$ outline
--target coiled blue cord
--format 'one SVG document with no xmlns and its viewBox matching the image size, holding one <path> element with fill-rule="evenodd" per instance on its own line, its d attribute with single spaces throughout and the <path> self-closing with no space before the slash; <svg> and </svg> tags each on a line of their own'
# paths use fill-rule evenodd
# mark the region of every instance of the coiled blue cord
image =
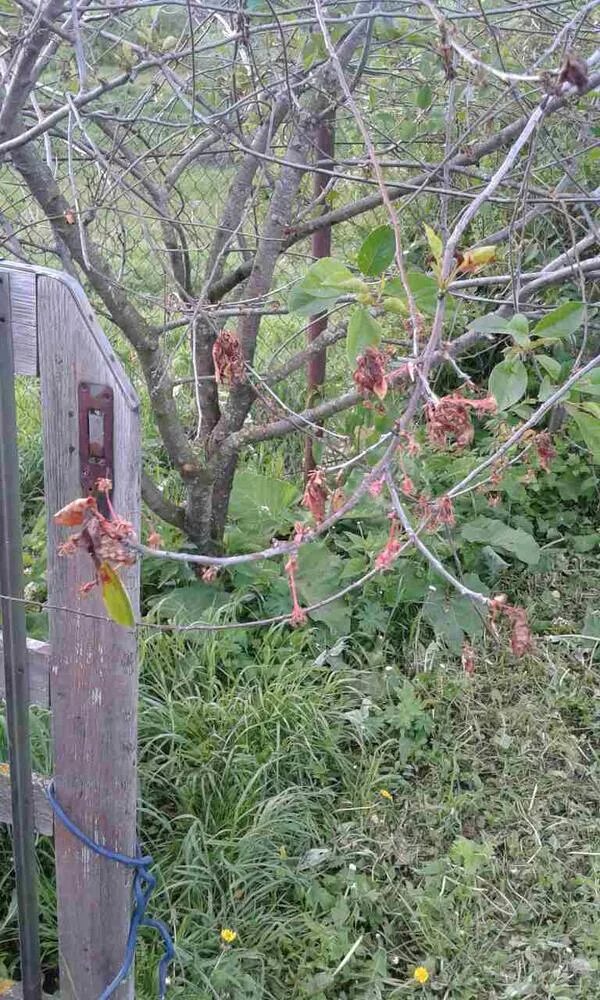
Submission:
<svg viewBox="0 0 600 1000">
<path fill-rule="evenodd" d="M 168 968 L 175 956 L 175 951 L 169 930 L 163 921 L 145 916 L 150 897 L 156 885 L 156 880 L 149 870 L 153 863 L 153 859 L 149 854 L 132 857 L 113 851 L 97 843 L 77 827 L 64 811 L 57 800 L 54 780 L 47 785 L 46 794 L 55 815 L 67 830 L 95 854 L 134 870 L 133 888 L 134 904 L 123 963 L 112 982 L 103 991 L 98 1000 L 109 1000 L 123 981 L 127 978 L 133 965 L 139 931 L 140 927 L 150 927 L 160 935 L 164 944 L 164 952 L 158 966 L 159 992 L 159 1000 L 165 1000 L 167 985 Z"/>
</svg>

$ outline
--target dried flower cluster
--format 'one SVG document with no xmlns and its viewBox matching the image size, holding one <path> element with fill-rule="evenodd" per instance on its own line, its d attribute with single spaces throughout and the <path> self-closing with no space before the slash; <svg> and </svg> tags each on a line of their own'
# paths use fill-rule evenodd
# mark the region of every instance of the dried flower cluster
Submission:
<svg viewBox="0 0 600 1000">
<path fill-rule="evenodd" d="M 386 397 L 388 386 L 385 370 L 386 366 L 386 357 L 382 352 L 370 346 L 357 360 L 357 367 L 353 374 L 353 379 L 360 393 L 366 395 L 373 393 L 381 400 Z"/>
<path fill-rule="evenodd" d="M 70 556 L 82 549 L 88 553 L 94 566 L 94 578 L 80 587 L 81 594 L 86 594 L 97 586 L 101 587 L 104 601 L 110 616 L 121 625 L 133 625 L 133 613 L 128 597 L 116 572 L 120 567 L 135 564 L 136 556 L 127 543 L 135 538 L 132 524 L 117 515 L 113 509 L 109 494 L 113 485 L 108 479 L 99 479 L 96 485 L 97 492 L 105 495 L 111 519 L 105 517 L 100 511 L 95 496 L 90 496 L 76 499 L 57 512 L 53 519 L 56 524 L 68 527 L 81 527 L 80 531 L 73 533 L 59 548 L 59 555 Z"/>
<path fill-rule="evenodd" d="M 388 539 L 385 546 L 375 559 L 375 568 L 379 570 L 384 570 L 389 569 L 400 553 L 401 549 L 401 544 L 397 536 L 399 528 L 397 519 L 394 515 L 390 515 L 390 529 Z"/>
<path fill-rule="evenodd" d="M 543 431 L 536 435 L 534 443 L 540 466 L 545 471 L 549 471 L 551 463 L 556 455 L 556 451 L 552 444 L 551 437 L 548 431 Z"/>
<path fill-rule="evenodd" d="M 508 605 L 506 595 L 501 594 L 490 600 L 490 610 L 493 623 L 501 613 L 511 624 L 511 650 L 515 656 L 521 657 L 531 650 L 533 645 L 532 634 L 528 623 L 526 610 L 519 606 Z"/>
<path fill-rule="evenodd" d="M 454 527 L 456 520 L 452 499 L 448 496 L 443 496 L 432 500 L 424 496 L 420 496 L 417 501 L 417 509 L 419 517 L 424 523 L 425 530 L 429 532 L 434 532 L 443 526 Z"/>
<path fill-rule="evenodd" d="M 316 468 L 309 473 L 304 494 L 302 500 L 302 505 L 309 510 L 318 524 L 324 520 L 326 509 L 326 503 L 329 495 L 329 491 L 323 470 Z"/>
<path fill-rule="evenodd" d="M 474 435 L 474 429 L 471 418 L 471 411 L 480 414 L 490 414 L 495 412 L 497 407 L 495 399 L 489 396 L 479 400 L 466 398 L 457 393 L 453 393 L 441 398 L 437 402 L 429 404 L 425 409 L 428 439 L 433 446 L 446 449 L 450 440 L 454 440 L 454 449 L 461 450 L 471 445 Z"/>
<path fill-rule="evenodd" d="M 59 548 L 59 555 L 72 556 L 79 547 L 87 550 L 96 566 L 103 562 L 115 567 L 122 565 L 133 565 L 136 560 L 135 553 L 125 544 L 135 536 L 131 523 L 117 516 L 108 497 L 112 485 L 106 480 L 99 480 L 97 486 L 98 491 L 106 495 L 111 513 L 111 519 L 104 517 L 99 510 L 95 496 L 75 499 L 55 514 L 53 519 L 56 524 L 69 527 L 81 526 L 82 530 L 71 535 Z"/>
<path fill-rule="evenodd" d="M 216 381 L 227 386 L 233 386 L 245 381 L 245 367 L 241 344 L 239 338 L 232 332 L 223 329 L 219 333 L 213 345 L 212 352 Z"/>
</svg>

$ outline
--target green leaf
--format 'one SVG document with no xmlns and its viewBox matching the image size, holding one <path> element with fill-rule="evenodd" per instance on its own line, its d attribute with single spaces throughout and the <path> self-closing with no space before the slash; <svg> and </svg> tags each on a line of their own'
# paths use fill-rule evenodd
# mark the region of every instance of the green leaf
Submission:
<svg viewBox="0 0 600 1000">
<path fill-rule="evenodd" d="M 577 390 L 586 394 L 596 396 L 600 396 L 600 366 L 590 372 L 587 376 L 579 381 L 577 385 Z"/>
<path fill-rule="evenodd" d="M 574 551 L 579 553 L 590 552 L 597 548 L 600 543 L 600 533 L 592 533 L 594 534 L 578 535 L 571 535 L 570 539 L 573 546 Z"/>
<path fill-rule="evenodd" d="M 371 277 L 377 277 L 390 266 L 394 259 L 395 251 L 395 236 L 391 225 L 381 225 L 373 230 L 362 243 L 357 256 L 357 264 L 362 274 Z"/>
<path fill-rule="evenodd" d="M 470 598 L 456 594 L 451 600 L 451 605 L 457 622 L 463 630 L 469 637 L 473 638 L 481 635 L 483 631 L 483 620 L 482 615 L 475 604 Z"/>
<path fill-rule="evenodd" d="M 439 292 L 437 281 L 429 275 L 419 272 L 409 272 L 407 276 L 409 286 L 414 297 L 417 308 L 427 315 L 433 315 L 436 309 Z M 386 282 L 383 295 L 397 297 L 405 300 L 406 296 L 402 282 L 399 278 L 393 278 Z"/>
<path fill-rule="evenodd" d="M 367 347 L 378 347 L 381 341 L 383 331 L 378 323 L 365 308 L 356 308 L 350 318 L 347 335 L 347 353 L 350 364 L 354 365 L 357 357 L 363 353 Z"/>
<path fill-rule="evenodd" d="M 526 336 L 529 334 L 529 321 L 526 315 L 517 313 L 513 315 L 508 322 L 507 327 L 511 332 Z"/>
<path fill-rule="evenodd" d="M 345 265 L 331 257 L 325 257 L 315 262 L 308 270 L 302 279 L 292 291 L 288 299 L 288 305 L 291 311 L 297 312 L 303 315 L 324 311 L 342 295 L 349 291 L 348 282 L 352 283 L 356 281 L 351 272 Z"/>
<path fill-rule="evenodd" d="M 480 543 L 509 554 L 530 565 L 536 565 L 540 557 L 540 549 L 533 536 L 521 529 L 515 529 L 496 519 L 480 516 L 465 524 L 462 529 L 462 537 L 467 541 Z"/>
<path fill-rule="evenodd" d="M 502 333 L 509 330 L 509 323 L 506 319 L 491 313 L 477 318 L 468 324 L 468 329 L 475 332 L 488 333 Z"/>
<path fill-rule="evenodd" d="M 418 108 L 425 110 L 432 104 L 432 92 L 430 87 L 428 84 L 424 84 L 416 91 L 416 103 Z"/>
<path fill-rule="evenodd" d="M 262 541 L 267 536 L 280 528 L 288 526 L 293 523 L 297 516 L 295 506 L 299 498 L 297 487 L 284 477 L 278 478 L 266 476 L 247 470 L 242 470 L 236 474 L 229 507 L 229 515 L 247 534 L 249 543 Z"/>
<path fill-rule="evenodd" d="M 596 416 L 578 409 L 571 404 L 567 404 L 566 408 L 573 417 L 586 445 L 591 452 L 594 462 L 600 463 L 600 419 Z"/>
<path fill-rule="evenodd" d="M 492 845 L 485 842 L 477 842 L 460 836 L 452 844 L 449 851 L 449 857 L 455 864 L 463 868 L 466 873 L 470 874 L 474 874 L 486 866 L 493 856 L 493 849 Z"/>
<path fill-rule="evenodd" d="M 489 390 L 496 400 L 499 410 L 505 410 L 517 403 L 525 394 L 527 387 L 527 371 L 522 361 L 518 358 L 508 358 L 495 366 L 489 377 Z"/>
<path fill-rule="evenodd" d="M 424 224 L 424 228 L 429 247 L 432 253 L 434 260 L 439 263 L 443 252 L 443 244 L 440 237 L 428 224 Z"/>
<path fill-rule="evenodd" d="M 591 608 L 587 608 L 582 629 L 582 634 L 593 638 L 584 642 L 585 648 L 590 648 L 596 644 L 592 639 L 597 637 L 599 643 L 600 641 L 600 612 Z"/>
<path fill-rule="evenodd" d="M 580 302 L 566 302 L 551 312 L 538 322 L 532 331 L 532 335 L 549 340 L 563 339 L 573 334 L 583 323 L 585 316 L 585 305 Z"/>
<path fill-rule="evenodd" d="M 348 267 L 332 257 L 323 257 L 311 265 L 301 281 L 302 287 L 316 297 L 329 298 L 334 291 L 341 291 L 353 276 Z"/>
<path fill-rule="evenodd" d="M 127 627 L 133 627 L 135 623 L 134 612 L 127 592 L 120 578 L 113 568 L 107 563 L 103 561 L 98 570 L 98 574 L 104 603 L 108 616 L 118 624 Z"/>
<path fill-rule="evenodd" d="M 457 620 L 455 607 L 441 586 L 436 586 L 435 590 L 429 589 L 423 605 L 423 617 L 433 628 L 437 638 L 441 639 L 454 653 L 460 653 L 464 637 L 464 631 Z"/>
<path fill-rule="evenodd" d="M 538 401 L 544 402 L 555 392 L 556 388 L 555 384 L 546 376 L 544 376 L 540 384 L 538 392 Z"/>
<path fill-rule="evenodd" d="M 288 307 L 291 312 L 305 316 L 309 316 L 323 312 L 326 312 L 334 306 L 341 293 L 332 293 L 331 298 L 326 298 L 318 297 L 307 291 L 298 284 L 291 291 L 288 297 Z"/>
<path fill-rule="evenodd" d="M 559 378 L 562 368 L 560 363 L 550 356 L 541 354 L 543 355 L 537 355 L 537 360 L 540 365 L 554 382 Z"/>
<path fill-rule="evenodd" d="M 594 416 L 600 421 L 600 404 L 592 401 L 579 402 L 578 406 L 583 410 L 590 413 Z"/>
<path fill-rule="evenodd" d="M 526 316 L 519 314 L 515 314 L 508 323 L 507 330 L 511 335 L 515 343 L 520 347 L 528 349 L 531 345 L 531 341 L 529 335 L 529 322 Z"/>
<path fill-rule="evenodd" d="M 202 620 L 213 611 L 233 601 L 234 596 L 211 584 L 198 581 L 192 584 L 173 588 L 166 595 L 150 600 L 150 607 L 160 618 L 175 621 L 180 624 L 193 624 Z"/>
<path fill-rule="evenodd" d="M 298 568 L 296 579 L 299 595 L 303 606 L 309 606 L 326 598 L 340 589 L 340 576 L 343 564 L 341 558 L 334 553 L 322 542 L 314 542 L 301 548 L 298 557 Z M 311 620 L 324 622 L 335 636 L 347 634 L 350 630 L 350 614 L 346 601 L 342 598 L 310 613 Z"/>
</svg>

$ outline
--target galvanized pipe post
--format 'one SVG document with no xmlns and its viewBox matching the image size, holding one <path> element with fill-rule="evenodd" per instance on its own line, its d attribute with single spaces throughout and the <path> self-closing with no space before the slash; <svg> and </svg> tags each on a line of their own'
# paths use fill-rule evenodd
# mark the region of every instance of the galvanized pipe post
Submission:
<svg viewBox="0 0 600 1000">
<path fill-rule="evenodd" d="M 42 1000 L 39 931 L 39 919 L 29 721 L 29 691 L 27 657 L 25 606 L 21 601 L 23 597 L 22 535 L 20 511 L 20 481 L 18 457 L 13 347 L 11 330 L 9 276 L 0 273 L 0 582 L 7 721 L 12 803 L 12 829 L 18 910 L 23 1000 Z"/>
</svg>

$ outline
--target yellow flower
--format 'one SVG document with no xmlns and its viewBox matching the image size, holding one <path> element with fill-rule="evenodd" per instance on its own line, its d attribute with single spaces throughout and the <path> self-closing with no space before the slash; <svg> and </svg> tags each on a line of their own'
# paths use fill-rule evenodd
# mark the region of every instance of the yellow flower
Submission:
<svg viewBox="0 0 600 1000">
<path fill-rule="evenodd" d="M 389 801 L 393 801 L 393 797 L 389 790 L 385 789 L 386 788 L 381 788 L 379 791 L 380 796 L 385 799 Z"/>
<path fill-rule="evenodd" d="M 231 944 L 237 939 L 237 935 L 236 931 L 230 928 L 223 928 L 220 933 L 220 937 L 222 942 L 226 944 Z"/>
<path fill-rule="evenodd" d="M 429 978 L 429 973 L 426 967 L 422 966 L 417 966 L 413 973 L 413 977 L 416 981 L 422 985 L 428 982 Z"/>
</svg>

